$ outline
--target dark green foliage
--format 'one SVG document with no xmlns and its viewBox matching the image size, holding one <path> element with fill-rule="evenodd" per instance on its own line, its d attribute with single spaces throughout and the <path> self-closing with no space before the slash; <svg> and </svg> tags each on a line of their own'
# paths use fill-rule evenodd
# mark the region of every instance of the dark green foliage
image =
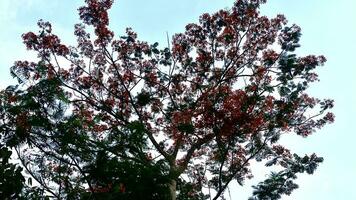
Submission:
<svg viewBox="0 0 356 200">
<path fill-rule="evenodd" d="M 191 124 L 179 124 L 177 128 L 178 128 L 178 130 L 184 133 L 189 133 L 187 134 L 191 133 L 194 133 L 194 126 Z"/>
<path fill-rule="evenodd" d="M 281 165 L 286 169 L 276 173 L 272 172 L 268 178 L 262 182 L 260 182 L 257 186 L 253 186 L 254 190 L 253 193 L 253 197 L 250 197 L 249 200 L 271 200 L 280 199 L 283 194 L 290 195 L 293 190 L 298 188 L 297 184 L 292 181 L 297 178 L 296 174 L 305 172 L 309 174 L 313 174 L 319 164 L 323 161 L 323 157 L 317 157 L 314 153 L 310 156 L 305 155 L 304 157 L 300 157 L 296 154 L 294 154 L 292 159 L 285 160 L 281 161 Z M 276 158 L 271 160 L 273 162 L 268 162 L 266 165 L 270 166 L 275 164 L 278 159 Z"/>
<path fill-rule="evenodd" d="M 177 196 L 177 200 L 205 200 L 209 199 L 209 195 L 204 194 L 201 190 L 203 188 L 197 188 L 197 186 L 196 184 L 192 184 L 180 178 L 177 183 L 177 190 L 179 193 Z"/>
<path fill-rule="evenodd" d="M 97 154 L 95 162 L 88 165 L 83 168 L 88 177 L 91 179 L 91 184 L 94 191 L 94 195 L 96 199 L 136 199 L 159 200 L 169 199 L 169 194 L 167 184 L 169 179 L 164 172 L 167 171 L 167 167 L 163 162 L 152 163 L 148 162 L 139 164 L 129 160 L 124 160 L 120 161 L 115 158 L 111 158 L 102 151 Z M 82 198 L 86 198 L 92 194 L 88 193 L 83 195 Z"/>
<path fill-rule="evenodd" d="M 145 106 L 145 105 L 149 104 L 150 100 L 151 102 L 150 94 L 146 92 L 142 92 L 138 94 L 136 98 L 137 98 L 137 104 L 141 106 Z"/>
<path fill-rule="evenodd" d="M 0 150 L 0 164 L 1 162 L 0 169 L 0 199 L 15 199 L 19 198 L 22 190 L 23 189 L 25 180 L 21 172 L 22 172 L 22 168 L 18 166 L 15 164 L 9 163 L 9 161 L 11 154 L 12 154 L 10 150 L 3 146 Z"/>
</svg>

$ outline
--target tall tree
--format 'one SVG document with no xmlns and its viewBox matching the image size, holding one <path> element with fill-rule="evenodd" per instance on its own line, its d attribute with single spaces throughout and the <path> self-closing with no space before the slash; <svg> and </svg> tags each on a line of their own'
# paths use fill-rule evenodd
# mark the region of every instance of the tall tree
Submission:
<svg viewBox="0 0 356 200">
<path fill-rule="evenodd" d="M 314 154 L 300 157 L 278 143 L 281 134 L 292 133 L 305 137 L 334 120 L 333 114 L 325 111 L 333 107 L 333 100 L 321 100 L 309 96 L 306 92 L 309 84 L 318 80 L 315 69 L 326 61 L 325 57 L 312 55 L 300 57 L 293 53 L 298 46 L 301 30 L 297 25 L 288 25 L 283 14 L 271 19 L 260 15 L 259 6 L 267 0 L 237 0 L 231 9 L 221 10 L 213 14 L 202 14 L 198 23 L 188 24 L 184 33 L 174 34 L 170 47 L 162 48 L 157 43 L 151 44 L 138 40 L 137 34 L 128 27 L 124 36 L 114 38 L 114 33 L 109 27 L 108 11 L 112 5 L 113 0 L 86 0 L 84 6 L 78 9 L 81 23 L 75 25 L 76 46 L 67 46 L 55 35 L 49 22 L 38 21 L 39 33 L 29 32 L 22 35 L 27 49 L 38 53 L 37 61 L 16 61 L 10 73 L 20 81 L 18 85 L 8 87 L 0 93 L 0 124 L 2 161 L 1 176 L 7 173 L 6 168 L 11 167 L 11 173 L 5 176 L 17 177 L 16 188 L 9 189 L 1 182 L 0 196 L 28 198 L 42 197 L 64 199 L 214 199 L 223 198 L 224 192 L 233 179 L 242 185 L 245 179 L 251 178 L 250 163 L 254 160 L 265 163 L 266 167 L 279 170 L 272 173 L 269 178 L 255 186 L 251 199 L 277 199 L 298 187 L 293 181 L 298 173 L 312 174 L 323 159 Z M 21 169 L 8 162 L 10 149 L 16 153 L 25 174 L 21 175 Z M 89 25 L 93 31 L 87 31 Z"/>
</svg>

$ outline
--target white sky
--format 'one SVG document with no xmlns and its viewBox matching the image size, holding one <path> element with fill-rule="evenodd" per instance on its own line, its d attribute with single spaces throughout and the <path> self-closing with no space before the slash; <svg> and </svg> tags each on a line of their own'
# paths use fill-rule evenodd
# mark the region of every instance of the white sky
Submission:
<svg viewBox="0 0 356 200">
<path fill-rule="evenodd" d="M 301 26 L 302 30 L 301 47 L 298 51 L 299 55 L 314 54 L 324 54 L 328 60 L 324 67 L 319 68 L 320 82 L 314 84 L 309 90 L 309 94 L 316 97 L 325 98 L 332 98 L 336 101 L 334 111 L 337 122 L 324 128 L 306 139 L 291 135 L 282 138 L 284 143 L 294 151 L 302 155 L 314 152 L 326 159 L 313 176 L 302 176 L 297 180 L 301 187 L 293 192 L 291 196 L 282 198 L 290 200 L 301 199 L 305 200 L 320 199 L 330 200 L 341 199 L 356 199 L 355 181 L 356 179 L 355 132 L 352 125 L 356 122 L 354 114 L 356 114 L 356 77 L 356 65 L 354 61 L 356 51 L 354 45 L 356 45 L 356 0 L 271 0 L 262 8 L 262 14 L 273 16 L 279 13 L 285 14 L 288 20 Z M 74 45 L 73 24 L 78 22 L 77 9 L 83 1 L 63 0 L 0 0 L 0 88 L 4 88 L 10 84 L 14 84 L 15 80 L 10 77 L 9 69 L 15 60 L 32 59 L 35 55 L 27 52 L 20 38 L 21 34 L 30 31 L 37 31 L 36 23 L 39 18 L 52 22 L 54 30 L 64 41 Z M 211 12 L 221 8 L 231 7 L 233 0 L 155 0 L 148 1 L 136 0 L 117 0 L 110 13 L 111 19 L 111 27 L 117 35 L 122 35 L 125 27 L 129 26 L 139 33 L 139 39 L 151 42 L 159 41 L 161 46 L 166 46 L 166 30 L 170 35 L 183 31 L 185 24 L 197 21 L 199 15 L 204 12 Z M 250 181 L 243 188 L 233 185 L 235 189 L 231 188 L 232 199 L 247 199 L 251 194 Z M 260 179 L 264 177 L 260 167 L 255 167 L 255 172 L 259 174 Z"/>
</svg>

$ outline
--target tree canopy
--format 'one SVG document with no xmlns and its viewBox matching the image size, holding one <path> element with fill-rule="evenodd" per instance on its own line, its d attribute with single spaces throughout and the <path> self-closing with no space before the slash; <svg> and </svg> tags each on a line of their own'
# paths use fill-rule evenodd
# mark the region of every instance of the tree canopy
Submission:
<svg viewBox="0 0 356 200">
<path fill-rule="evenodd" d="M 301 28 L 294 24 L 290 25 L 282 14 L 270 19 L 260 14 L 258 7 L 267 0 L 237 0 L 230 9 L 220 10 L 213 14 L 205 13 L 201 15 L 198 22 L 186 25 L 185 32 L 173 35 L 167 47 L 138 40 L 137 34 L 129 27 L 124 35 L 116 37 L 110 28 L 108 11 L 113 4 L 113 0 L 85 0 L 85 5 L 78 9 L 81 22 L 74 26 L 74 34 L 78 42 L 73 46 L 63 44 L 48 21 L 38 21 L 39 32 L 27 32 L 21 36 L 27 49 L 37 53 L 37 59 L 16 61 L 11 68 L 11 75 L 19 80 L 17 85 L 11 85 L 0 92 L 0 163 L 0 199 L 51 199 L 170 199 L 174 200 L 223 199 L 224 192 L 233 179 L 241 185 L 253 176 L 250 165 L 252 161 L 264 162 L 273 171 L 267 179 L 256 185 L 250 199 L 279 199 L 283 195 L 288 195 L 299 186 L 294 181 L 299 173 L 312 174 L 323 159 L 315 154 L 300 156 L 291 152 L 288 148 L 278 143 L 282 134 L 295 134 L 306 137 L 326 124 L 334 121 L 334 115 L 326 111 L 334 106 L 331 99 L 322 100 L 309 96 L 306 92 L 308 85 L 318 80 L 315 69 L 325 63 L 326 57 L 311 55 L 300 57 L 295 54 L 301 34 Z"/>
</svg>

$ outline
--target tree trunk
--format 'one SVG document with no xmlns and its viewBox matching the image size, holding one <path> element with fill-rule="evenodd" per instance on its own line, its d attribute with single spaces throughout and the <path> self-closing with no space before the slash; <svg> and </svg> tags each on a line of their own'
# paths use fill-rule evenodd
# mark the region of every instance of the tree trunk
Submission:
<svg viewBox="0 0 356 200">
<path fill-rule="evenodd" d="M 171 200 L 176 200 L 176 184 L 177 186 L 176 180 L 172 179 L 170 183 L 169 184 L 170 193 L 171 197 Z"/>
</svg>

